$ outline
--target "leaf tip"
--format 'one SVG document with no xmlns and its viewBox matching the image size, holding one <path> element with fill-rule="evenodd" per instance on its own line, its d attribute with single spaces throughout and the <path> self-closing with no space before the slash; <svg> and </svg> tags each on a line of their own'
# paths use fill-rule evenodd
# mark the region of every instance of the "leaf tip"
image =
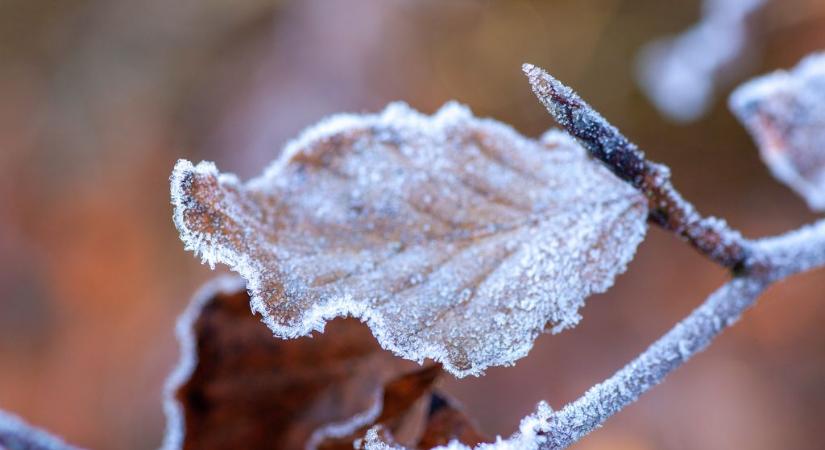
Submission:
<svg viewBox="0 0 825 450">
<path fill-rule="evenodd" d="M 202 161 L 196 165 L 185 159 L 179 159 L 174 166 L 170 179 L 170 188 L 171 202 L 173 206 L 173 222 L 187 250 L 191 250 L 202 257 L 203 262 L 208 263 L 213 270 L 218 259 L 211 247 L 212 235 L 208 227 L 209 223 L 206 212 L 210 210 L 209 206 L 205 202 L 204 196 L 213 196 L 211 193 L 219 183 L 221 177 L 231 178 L 227 175 L 220 175 L 214 163 L 207 161 Z"/>
</svg>

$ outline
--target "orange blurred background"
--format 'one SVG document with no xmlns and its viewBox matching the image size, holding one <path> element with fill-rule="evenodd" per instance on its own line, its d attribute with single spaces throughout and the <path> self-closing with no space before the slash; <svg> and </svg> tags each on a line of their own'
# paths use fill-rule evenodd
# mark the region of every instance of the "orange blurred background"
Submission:
<svg viewBox="0 0 825 450">
<path fill-rule="evenodd" d="M 676 185 L 703 213 L 719 215 L 751 237 L 779 233 L 815 219 L 801 200 L 771 178 L 747 135 L 725 108 L 724 94 L 705 118 L 689 126 L 670 123 L 652 108 L 632 79 L 638 48 L 651 40 L 683 30 L 699 17 L 699 1 L 617 0 L 498 1 L 460 0 L 233 1 L 5 0 L 0 9 L 0 406 L 83 447 L 133 449 L 156 448 L 162 437 L 161 385 L 178 357 L 173 325 L 194 290 L 214 274 L 183 249 L 171 220 L 167 179 L 176 158 L 208 159 L 246 179 L 259 173 L 302 128 L 339 111 L 375 111 L 394 99 L 429 113 L 451 98 L 468 104 L 477 115 L 497 118 L 534 137 L 553 124 L 533 96 L 519 68 L 525 60 L 544 67 L 569 84 L 658 161 L 671 165 Z M 825 277 L 820 270 L 776 285 L 735 327 L 669 379 L 573 448 L 580 449 L 727 449 L 822 448 L 825 401 Z M 509 434 L 541 398 L 558 408 L 614 372 L 679 320 L 725 279 L 725 273 L 670 236 L 652 228 L 630 269 L 609 293 L 589 299 L 581 326 L 556 336 L 544 336 L 516 367 L 491 369 L 485 377 L 444 382 L 489 434 Z M 793 65 L 804 55 L 825 47 L 825 3 L 820 0 L 773 0 L 753 18 L 752 63 L 742 69 L 748 76 Z"/>
</svg>

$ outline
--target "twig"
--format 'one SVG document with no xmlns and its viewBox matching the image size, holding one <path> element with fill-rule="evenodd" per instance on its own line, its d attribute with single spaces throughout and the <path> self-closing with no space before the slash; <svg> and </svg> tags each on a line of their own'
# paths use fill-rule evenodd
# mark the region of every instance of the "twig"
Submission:
<svg viewBox="0 0 825 450">
<path fill-rule="evenodd" d="M 605 381 L 592 387 L 581 397 L 552 414 L 549 420 L 549 428 L 544 431 L 548 439 L 544 448 L 551 449 L 564 449 L 597 428 L 611 416 L 638 399 L 641 394 L 663 381 L 665 377 L 695 354 L 706 348 L 723 329 L 737 320 L 745 309 L 751 306 L 766 284 L 759 280 L 750 278 L 737 278 L 715 292 L 700 306 L 636 358 Z"/>
<path fill-rule="evenodd" d="M 736 322 L 744 311 L 754 304 L 760 293 L 771 283 L 785 278 L 794 274 L 825 266 L 825 219 L 816 223 L 784 235 L 756 241 L 753 247 L 753 257 L 764 262 L 761 266 L 765 270 L 734 279 L 715 292 L 700 306 L 630 363 L 603 382 L 591 388 L 581 397 L 550 416 L 547 429 L 542 430 L 548 439 L 544 446 L 548 449 L 564 449 L 598 427 L 611 416 L 634 401 L 643 393 L 663 381 L 666 376 L 694 355 L 706 348 L 721 331 Z"/>
<path fill-rule="evenodd" d="M 685 200 L 671 184 L 669 170 L 664 166 L 648 161 L 643 152 L 587 104 L 572 90 L 541 69 L 529 64 L 524 64 L 523 69 L 529 80 L 534 93 L 560 125 L 586 148 L 592 156 L 605 164 L 612 172 L 638 189 L 647 196 L 649 204 L 649 220 L 687 240 L 693 247 L 714 261 L 740 274 L 745 270 L 749 251 L 749 243 L 736 231 L 730 228 L 723 220 L 712 217 L 702 217 L 690 203 Z"/>
<path fill-rule="evenodd" d="M 825 266 L 825 219 L 819 221 L 789 233 L 779 236 L 762 239 L 754 242 L 754 260 L 766 272 L 764 276 L 768 281 L 774 282 L 798 273 Z"/>
</svg>

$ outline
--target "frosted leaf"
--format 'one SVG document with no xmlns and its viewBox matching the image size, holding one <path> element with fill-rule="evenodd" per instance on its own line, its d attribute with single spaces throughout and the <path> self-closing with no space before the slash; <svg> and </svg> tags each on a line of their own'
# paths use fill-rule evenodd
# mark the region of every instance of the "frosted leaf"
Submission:
<svg viewBox="0 0 825 450">
<path fill-rule="evenodd" d="M 605 291 L 625 268 L 646 230 L 647 208 L 645 198 L 588 157 L 575 140 L 555 131 L 537 141 L 524 138 L 511 128 L 494 120 L 474 118 L 466 107 L 450 102 L 433 116 L 425 116 L 398 102 L 376 115 L 338 115 L 305 131 L 260 177 L 242 184 L 234 175 L 220 174 L 212 163 L 179 161 L 171 178 L 175 222 L 188 249 L 194 250 L 205 262 L 226 264 L 246 278 L 254 309 L 278 337 L 292 338 L 323 329 L 325 321 L 338 316 L 355 316 L 367 323 L 382 346 L 405 358 L 418 361 L 431 357 L 457 376 L 481 373 L 487 366 L 508 365 L 527 354 L 538 334 L 548 328 L 556 332 L 578 323 L 578 311 L 588 294 Z"/>
<path fill-rule="evenodd" d="M 825 52 L 808 56 L 791 71 L 778 71 L 752 80 L 739 87 L 730 97 L 730 108 L 748 130 L 758 145 L 762 159 L 768 166 L 775 177 L 789 186 L 805 199 L 813 210 L 825 210 Z"/>
<path fill-rule="evenodd" d="M 680 35 L 655 41 L 647 45 L 641 50 L 638 61 L 637 77 L 641 88 L 659 110 L 671 119 L 682 122 L 690 122 L 704 115 L 714 99 L 718 84 L 740 65 L 735 64 L 747 49 L 748 35 L 747 20 L 750 15 L 764 4 L 766 0 L 704 0 L 701 20 Z"/>
<path fill-rule="evenodd" d="M 78 450 L 78 448 L 65 443 L 60 439 L 40 429 L 31 426 L 16 416 L 0 410 L 0 449 L 5 450 Z"/>
</svg>

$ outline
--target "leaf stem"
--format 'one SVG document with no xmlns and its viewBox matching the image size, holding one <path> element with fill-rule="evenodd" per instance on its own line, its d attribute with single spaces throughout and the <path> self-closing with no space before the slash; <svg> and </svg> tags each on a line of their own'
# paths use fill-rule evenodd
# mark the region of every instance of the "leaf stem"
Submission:
<svg viewBox="0 0 825 450">
<path fill-rule="evenodd" d="M 647 196 L 649 205 L 649 221 L 675 233 L 713 261 L 738 273 L 744 269 L 749 255 L 749 242 L 722 220 L 714 217 L 703 217 L 696 210 L 672 185 L 668 168 L 647 160 L 643 152 L 574 92 L 542 69 L 525 63 L 523 69 L 529 80 L 534 93 L 559 124 L 585 147 L 593 157 L 601 161 L 617 176 L 638 189 Z"/>
</svg>

